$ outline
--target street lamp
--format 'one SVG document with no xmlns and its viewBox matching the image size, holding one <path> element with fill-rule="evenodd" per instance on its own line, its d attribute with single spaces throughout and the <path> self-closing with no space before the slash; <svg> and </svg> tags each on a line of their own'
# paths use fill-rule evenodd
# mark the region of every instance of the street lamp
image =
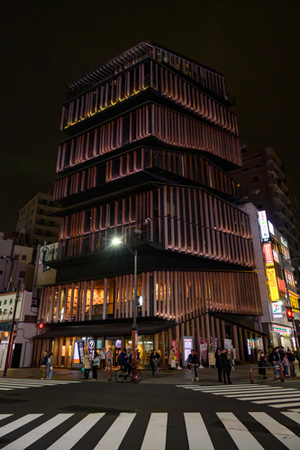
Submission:
<svg viewBox="0 0 300 450">
<path fill-rule="evenodd" d="M 137 354 L 136 354 L 138 339 L 138 330 L 136 314 L 137 300 L 137 250 L 133 251 L 128 245 L 119 238 L 115 237 L 111 241 L 113 245 L 117 246 L 118 245 L 125 245 L 128 250 L 134 255 L 134 290 L 133 313 L 133 323 L 131 328 L 132 330 L 132 339 L 133 357 L 133 361 L 136 366 L 137 362 Z"/>
</svg>

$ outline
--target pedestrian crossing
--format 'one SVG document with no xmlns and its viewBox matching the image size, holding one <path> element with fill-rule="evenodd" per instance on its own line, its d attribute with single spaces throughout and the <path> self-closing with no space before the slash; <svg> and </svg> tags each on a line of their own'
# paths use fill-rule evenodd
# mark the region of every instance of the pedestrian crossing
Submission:
<svg viewBox="0 0 300 450">
<path fill-rule="evenodd" d="M 295 412 L 300 412 L 300 408 L 295 409 L 296 407 L 300 407 L 300 391 L 294 388 L 283 388 L 274 386 L 247 384 L 219 386 L 203 386 L 192 384 L 194 385 L 176 385 L 177 387 L 212 395 L 226 397 L 224 398 L 235 399 L 241 401 L 247 401 L 259 405 L 265 405 L 279 409 L 288 409 Z"/>
<path fill-rule="evenodd" d="M 175 424 L 174 413 L 157 412 L 151 413 L 120 413 L 113 417 L 106 413 L 100 412 L 87 414 L 81 413 L 60 413 L 53 416 L 38 413 L 17 417 L 12 414 L 0 414 L 0 447 L 9 450 L 41 449 L 56 450 L 66 450 L 82 448 L 86 450 L 126 450 L 165 450 L 170 447 L 170 437 L 174 430 Z M 210 421 L 205 415 L 198 412 L 192 412 L 176 413 L 182 416 L 182 426 L 177 432 L 178 446 L 173 448 L 178 448 L 186 450 L 212 450 L 236 448 L 242 450 L 260 450 L 278 447 L 276 443 L 289 450 L 300 450 L 300 440 L 296 430 L 300 423 L 300 413 L 290 411 L 280 413 L 282 417 L 277 420 L 265 412 L 248 412 L 244 414 L 242 419 L 232 412 L 222 412 L 210 413 Z M 147 415 L 147 421 L 139 421 L 139 415 Z M 137 436 L 134 440 L 128 436 Z"/>
<path fill-rule="evenodd" d="M 80 383 L 80 381 L 57 380 L 35 379 L 31 379 L 9 378 L 0 378 L 0 391 L 10 391 L 18 389 L 23 390 L 35 387 L 35 388 L 49 386 L 54 386 L 70 384 L 75 383 Z"/>
</svg>

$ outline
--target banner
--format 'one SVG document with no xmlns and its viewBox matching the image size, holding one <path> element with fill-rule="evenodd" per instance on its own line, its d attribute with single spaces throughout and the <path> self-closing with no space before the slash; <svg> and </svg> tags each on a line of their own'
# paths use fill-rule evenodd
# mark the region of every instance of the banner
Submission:
<svg viewBox="0 0 300 450">
<path fill-rule="evenodd" d="M 174 360 L 177 361 L 178 361 L 178 351 L 177 344 L 177 340 L 175 339 L 176 340 L 172 340 L 172 347 L 173 347 L 175 351 Z"/>
<path fill-rule="evenodd" d="M 206 361 L 207 357 L 207 353 L 208 341 L 206 338 L 200 338 L 200 362 L 205 361 Z"/>
<path fill-rule="evenodd" d="M 264 251 L 265 262 L 266 266 L 274 265 L 274 261 L 273 256 L 272 247 L 270 243 L 266 243 L 268 244 L 263 244 L 263 253 Z"/>
<path fill-rule="evenodd" d="M 224 339 L 224 346 L 226 350 L 231 351 L 232 344 L 232 340 L 230 339 Z"/>
</svg>

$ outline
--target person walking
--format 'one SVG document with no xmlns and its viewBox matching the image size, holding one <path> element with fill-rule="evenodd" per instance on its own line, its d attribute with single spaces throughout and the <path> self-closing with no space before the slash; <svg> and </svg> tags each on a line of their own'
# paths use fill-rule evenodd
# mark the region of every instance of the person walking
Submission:
<svg viewBox="0 0 300 450">
<path fill-rule="evenodd" d="M 106 351 L 104 347 L 102 347 L 100 353 L 100 371 L 103 372 L 101 371 L 105 370 L 106 357 Z"/>
<path fill-rule="evenodd" d="M 225 384 L 232 384 L 231 380 L 230 379 L 231 365 L 231 361 L 230 356 L 225 348 L 223 348 L 220 357 L 220 361 L 223 375 L 224 383 Z M 226 379 L 227 377 L 227 381 L 226 383 Z"/>
<path fill-rule="evenodd" d="M 49 352 L 48 354 L 47 367 L 47 371 L 46 378 L 48 379 L 52 379 L 53 371 L 53 356 L 52 352 Z"/>
<path fill-rule="evenodd" d="M 216 365 L 218 373 L 218 381 L 221 382 L 222 382 L 222 369 L 220 359 L 221 351 L 219 347 L 218 347 L 215 353 Z"/>
<path fill-rule="evenodd" d="M 91 367 L 92 362 L 92 358 L 91 354 L 88 353 L 88 351 L 86 351 L 83 359 L 84 375 L 84 379 L 88 380 L 89 378 L 89 374 Z"/>
<path fill-rule="evenodd" d="M 97 371 L 98 367 L 100 364 L 100 360 L 98 351 L 97 350 L 95 358 L 93 360 L 92 364 L 93 380 L 97 380 Z"/>
<path fill-rule="evenodd" d="M 285 353 L 282 360 L 283 365 L 284 369 L 284 375 L 286 378 L 289 374 L 289 367 L 290 365 L 288 357 L 286 353 Z"/>
<path fill-rule="evenodd" d="M 191 351 L 191 352 L 188 357 L 188 366 L 190 370 L 194 370 L 195 377 L 196 381 L 200 381 L 199 380 L 197 372 L 197 368 L 199 364 L 199 361 L 197 356 L 193 348 Z M 190 364 L 194 364 L 193 365 L 190 369 Z"/>
<path fill-rule="evenodd" d="M 294 366 L 295 357 L 294 355 L 288 347 L 287 354 L 287 356 L 289 361 L 290 367 L 290 373 L 292 377 L 295 376 L 295 364 Z"/>
<path fill-rule="evenodd" d="M 154 376 L 155 362 L 155 360 L 158 360 L 158 364 L 160 360 L 160 356 L 156 349 L 153 349 L 153 350 L 150 356 L 150 363 L 152 371 L 152 376 Z"/>
<path fill-rule="evenodd" d="M 45 349 L 42 359 L 41 364 L 41 371 L 42 375 L 41 379 L 46 379 L 47 366 L 48 360 L 48 353 Z"/>
<path fill-rule="evenodd" d="M 107 361 L 107 369 L 111 368 L 112 364 L 113 354 L 111 347 L 110 349 L 109 347 L 106 355 Z"/>
</svg>

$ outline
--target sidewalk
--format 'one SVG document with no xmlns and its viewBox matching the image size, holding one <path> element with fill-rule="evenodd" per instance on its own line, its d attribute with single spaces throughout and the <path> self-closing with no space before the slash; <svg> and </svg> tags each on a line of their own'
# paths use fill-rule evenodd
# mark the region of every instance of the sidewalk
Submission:
<svg viewBox="0 0 300 450">
<path fill-rule="evenodd" d="M 164 384 L 168 385 L 185 384 L 192 384 L 191 376 L 186 368 L 181 370 L 159 370 L 159 378 L 153 378 L 150 370 L 142 370 L 143 377 L 142 382 L 148 384 Z M 7 378 L 22 378 L 41 379 L 41 373 L 39 368 L 20 368 L 14 369 L 12 368 L 7 370 Z M 53 372 L 53 378 L 59 380 L 80 381 L 84 380 L 82 371 L 78 369 L 65 369 L 55 368 Z M 199 381 L 194 384 L 209 385 L 220 385 L 217 379 L 217 369 L 213 368 L 198 369 Z M 250 384 L 249 365 L 235 366 L 235 370 L 231 372 L 231 379 L 234 384 Z M 274 379 L 273 370 L 271 369 L 267 371 L 267 380 L 259 379 L 257 366 L 253 365 L 254 381 L 261 383 L 281 383 L 280 378 Z M 108 382 L 108 371 L 102 372 L 98 371 L 98 377 L 97 382 Z M 293 378 L 286 378 L 285 381 L 288 382 L 292 380 L 300 381 L 299 375 Z M 112 370 L 112 382 L 115 382 L 114 374 L 116 370 Z M 3 370 L 0 370 L 0 377 L 3 378 Z"/>
</svg>

